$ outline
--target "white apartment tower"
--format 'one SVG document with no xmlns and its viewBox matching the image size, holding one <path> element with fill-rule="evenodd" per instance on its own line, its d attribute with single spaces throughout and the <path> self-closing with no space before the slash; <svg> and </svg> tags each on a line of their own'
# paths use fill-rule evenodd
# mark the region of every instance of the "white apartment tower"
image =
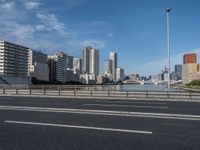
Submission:
<svg viewBox="0 0 200 150">
<path fill-rule="evenodd" d="M 73 69 L 75 74 L 82 74 L 82 59 L 78 58 L 73 58 Z"/>
<path fill-rule="evenodd" d="M 28 48 L 20 45 L 11 43 L 4 41 L 0 41 L 0 75 L 5 76 L 22 77 L 26 77 L 28 73 Z"/>
<path fill-rule="evenodd" d="M 90 55 L 90 69 L 89 73 L 92 74 L 97 75 L 95 76 L 99 75 L 99 50 L 93 48 L 92 50 L 91 48 Z"/>
<path fill-rule="evenodd" d="M 105 75 L 110 79 L 112 79 L 112 60 L 105 60 L 104 63 L 105 71 Z"/>
<path fill-rule="evenodd" d="M 124 73 L 124 69 L 120 68 L 117 68 L 116 71 L 116 81 L 123 81 L 125 76 Z"/>
<path fill-rule="evenodd" d="M 99 73 L 99 50 L 93 48 L 89 46 L 88 46 L 84 48 L 83 51 L 83 73 L 92 74 L 96 75 L 96 77 Z"/>
<path fill-rule="evenodd" d="M 117 53 L 115 52 L 110 52 L 110 59 L 112 62 L 112 78 L 115 82 L 116 80 L 116 76 L 117 62 Z"/>
<path fill-rule="evenodd" d="M 83 58 L 82 59 L 83 63 L 83 67 L 82 65 L 83 69 L 82 72 L 83 70 L 83 74 L 88 73 L 89 75 L 89 70 L 90 66 L 89 68 L 90 64 L 90 49 L 91 51 L 92 47 L 88 46 L 84 48 L 83 51 Z"/>
</svg>

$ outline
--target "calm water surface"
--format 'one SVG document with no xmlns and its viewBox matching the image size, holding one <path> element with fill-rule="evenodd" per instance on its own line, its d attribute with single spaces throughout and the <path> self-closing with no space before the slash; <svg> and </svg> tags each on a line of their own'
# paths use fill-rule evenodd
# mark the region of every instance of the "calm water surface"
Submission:
<svg viewBox="0 0 200 150">
<path fill-rule="evenodd" d="M 99 90 L 113 90 L 128 91 L 169 91 L 169 88 L 168 90 L 167 85 L 162 85 L 146 84 L 143 85 L 139 84 L 123 84 L 121 85 L 109 85 L 97 86 L 96 89 Z M 176 91 L 176 89 L 170 89 L 170 91 Z"/>
</svg>

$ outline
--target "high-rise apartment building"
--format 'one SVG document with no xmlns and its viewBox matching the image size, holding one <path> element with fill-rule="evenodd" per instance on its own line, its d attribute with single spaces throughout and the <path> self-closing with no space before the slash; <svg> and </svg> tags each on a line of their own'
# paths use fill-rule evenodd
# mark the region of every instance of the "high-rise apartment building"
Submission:
<svg viewBox="0 0 200 150">
<path fill-rule="evenodd" d="M 83 69 L 84 70 L 82 70 L 84 74 L 87 73 L 89 73 L 90 65 L 90 52 L 92 48 L 93 47 L 88 46 L 84 48 L 83 51 L 83 58 L 82 59 L 83 63 L 83 67 L 82 65 Z"/>
<path fill-rule="evenodd" d="M 28 74 L 28 48 L 20 45 L 11 43 L 4 41 L 0 41 L 0 75 L 7 76 L 22 77 L 26 77 Z"/>
<path fill-rule="evenodd" d="M 109 77 L 107 78 L 112 79 L 112 60 L 106 60 L 104 61 L 105 73 L 106 77 Z"/>
<path fill-rule="evenodd" d="M 37 62 L 43 64 L 47 64 L 47 54 L 42 53 L 41 51 L 37 51 L 35 50 L 29 49 L 28 54 L 28 59 L 29 57 L 28 62 L 28 63 L 33 65 L 36 61 Z"/>
<path fill-rule="evenodd" d="M 61 82 L 64 83 L 65 82 L 64 78 L 65 80 L 65 75 L 66 65 L 67 55 L 63 52 L 60 52 L 56 53 L 57 58 L 56 69 L 56 79 Z"/>
<path fill-rule="evenodd" d="M 55 81 L 55 80 L 59 81 L 63 83 L 65 82 L 65 77 L 66 65 L 67 55 L 63 52 L 59 52 L 54 55 L 49 55 L 48 57 L 49 73 L 49 77 L 50 81 Z"/>
<path fill-rule="evenodd" d="M 124 73 L 124 69 L 120 68 L 116 68 L 116 81 L 123 81 L 125 76 Z"/>
<path fill-rule="evenodd" d="M 56 69 L 57 61 L 57 55 L 48 55 L 48 60 L 49 74 L 49 81 L 55 81 L 56 79 L 56 74 L 57 70 L 56 72 L 57 67 Z"/>
<path fill-rule="evenodd" d="M 84 48 L 83 51 L 83 73 L 85 73 L 97 75 L 99 74 L 99 50 L 93 48 L 89 46 L 88 46 Z"/>
<path fill-rule="evenodd" d="M 177 79 L 180 80 L 182 79 L 182 65 L 175 65 L 175 72 L 177 75 Z"/>
<path fill-rule="evenodd" d="M 47 55 L 39 51 L 34 51 L 36 50 L 29 49 L 28 56 L 28 75 L 31 76 L 35 77 L 39 80 L 43 80 L 48 81 L 49 79 L 49 70 L 47 62 Z"/>
<path fill-rule="evenodd" d="M 182 80 L 183 84 L 190 82 L 190 81 L 200 79 L 200 64 L 195 63 L 197 62 L 196 54 L 194 53 L 188 53 L 190 54 L 185 54 L 183 57 L 183 61 L 184 63 L 182 67 Z"/>
<path fill-rule="evenodd" d="M 96 75 L 96 77 L 99 73 L 99 50 L 93 48 L 93 49 L 90 50 L 90 68 L 89 73 L 92 74 Z"/>
<path fill-rule="evenodd" d="M 200 65 L 195 63 L 191 63 L 189 64 L 184 64 L 182 70 L 182 80 L 183 84 L 190 82 L 190 81 L 200 79 L 200 69 L 199 71 Z"/>
<path fill-rule="evenodd" d="M 66 68 L 69 69 L 73 69 L 73 56 L 71 56 L 67 55 L 66 60 Z"/>
<path fill-rule="evenodd" d="M 197 63 L 197 58 L 196 53 L 187 53 L 189 54 L 184 54 L 183 59 L 183 63 L 186 64 L 193 63 Z"/>
<path fill-rule="evenodd" d="M 112 77 L 115 82 L 116 80 L 116 76 L 117 62 L 117 53 L 115 52 L 110 52 L 110 59 L 112 62 Z"/>
<path fill-rule="evenodd" d="M 82 59 L 78 58 L 73 58 L 73 67 L 74 73 L 78 74 L 82 74 Z"/>
</svg>

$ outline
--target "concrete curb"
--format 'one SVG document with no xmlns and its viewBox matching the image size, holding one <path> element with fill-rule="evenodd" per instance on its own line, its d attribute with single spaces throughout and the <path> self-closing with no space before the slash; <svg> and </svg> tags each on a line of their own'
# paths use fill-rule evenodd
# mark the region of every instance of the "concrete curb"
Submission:
<svg viewBox="0 0 200 150">
<path fill-rule="evenodd" d="M 199 100 L 197 99 L 181 99 L 183 98 L 177 99 L 172 99 L 168 98 L 170 99 L 164 98 L 163 99 L 157 98 L 133 98 L 117 97 L 99 97 L 91 96 L 93 97 L 89 96 L 91 97 L 85 96 L 62 96 L 46 95 L 15 95 L 7 94 L 1 95 L 0 93 L 0 97 L 33 97 L 38 98 L 36 97 L 41 98 L 39 97 L 44 98 L 51 98 L 68 99 L 78 99 L 78 100 L 82 99 L 82 100 L 86 99 L 105 100 L 123 100 L 130 101 L 128 100 L 139 101 L 157 101 L 174 102 L 200 102 L 200 98 Z"/>
</svg>

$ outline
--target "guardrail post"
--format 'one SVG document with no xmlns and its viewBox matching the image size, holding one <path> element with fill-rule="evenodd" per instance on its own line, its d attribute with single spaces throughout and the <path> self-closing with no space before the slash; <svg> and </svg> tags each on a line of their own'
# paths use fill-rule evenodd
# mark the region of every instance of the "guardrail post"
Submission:
<svg viewBox="0 0 200 150">
<path fill-rule="evenodd" d="M 110 90 L 108 90 L 108 97 L 110 97 Z"/>
<path fill-rule="evenodd" d="M 92 91 L 91 89 L 90 94 L 92 97 Z"/>
<path fill-rule="evenodd" d="M 146 91 L 146 98 L 148 98 L 148 91 Z"/>
<path fill-rule="evenodd" d="M 192 99 L 192 92 L 190 90 L 189 95 L 190 99 Z"/>
<path fill-rule="evenodd" d="M 3 89 L 3 94 L 5 94 L 5 89 Z"/>
<path fill-rule="evenodd" d="M 128 90 L 126 93 L 126 97 L 128 98 Z"/>
<path fill-rule="evenodd" d="M 76 88 L 74 88 L 74 96 L 76 96 Z"/>
<path fill-rule="evenodd" d="M 59 97 L 61 93 L 59 88 L 58 93 Z"/>
<path fill-rule="evenodd" d="M 18 89 L 16 89 L 16 95 L 18 95 Z"/>
<path fill-rule="evenodd" d="M 29 93 L 30 96 L 32 94 L 32 90 L 30 88 Z"/>
<path fill-rule="evenodd" d="M 167 97 L 169 100 L 169 91 L 167 91 Z"/>
<path fill-rule="evenodd" d="M 46 95 L 46 90 L 44 88 L 43 92 L 43 95 Z"/>
</svg>

